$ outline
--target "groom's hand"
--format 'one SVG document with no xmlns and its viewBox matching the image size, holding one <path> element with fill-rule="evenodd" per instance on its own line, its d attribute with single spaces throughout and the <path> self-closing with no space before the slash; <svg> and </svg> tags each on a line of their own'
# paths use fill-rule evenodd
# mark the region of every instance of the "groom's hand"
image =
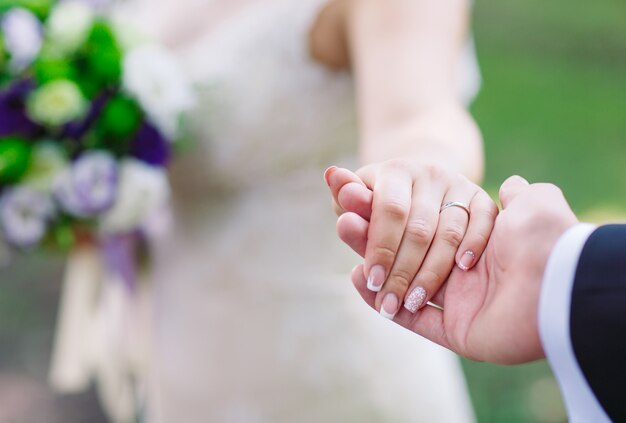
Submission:
<svg viewBox="0 0 626 423">
<path fill-rule="evenodd" d="M 492 234 L 483 265 L 477 274 L 481 276 L 472 283 L 487 285 L 482 302 L 475 304 L 474 317 L 463 313 L 462 298 L 454 295 L 464 295 L 468 290 L 479 292 L 479 287 L 462 285 L 464 280 L 449 280 L 453 287 L 450 293 L 450 305 L 455 307 L 447 317 L 452 319 L 446 323 L 448 330 L 457 331 L 456 341 L 468 357 L 505 364 L 511 364 L 530 361 L 544 356 L 538 332 L 538 306 L 542 280 L 549 255 L 560 236 L 578 221 L 558 187 L 543 183 L 529 185 L 527 181 L 518 176 L 512 176 L 503 183 L 500 190 L 502 209 Z M 468 332 L 461 330 L 465 326 Z"/>
<path fill-rule="evenodd" d="M 557 240 L 566 230 L 577 222 L 576 218 L 558 188 L 549 184 L 528 184 L 523 178 L 515 176 L 506 180 L 499 191 L 503 209 L 499 216 L 485 252 L 475 267 L 467 273 L 455 268 L 439 294 L 444 310 L 428 307 L 415 314 L 400 312 L 394 320 L 401 325 L 468 358 L 504 364 L 520 363 L 540 358 L 544 355 L 538 334 L 537 311 L 543 273 L 550 253 Z M 358 267 L 353 273 L 353 283 L 368 305 L 373 306 L 374 296 L 367 289 L 362 270 Z"/>
</svg>

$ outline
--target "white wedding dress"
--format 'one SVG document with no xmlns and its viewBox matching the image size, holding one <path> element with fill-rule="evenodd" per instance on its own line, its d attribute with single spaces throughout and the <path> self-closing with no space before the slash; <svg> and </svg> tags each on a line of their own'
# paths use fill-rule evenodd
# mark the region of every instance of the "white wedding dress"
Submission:
<svg viewBox="0 0 626 423">
<path fill-rule="evenodd" d="M 123 14 L 173 46 L 198 87 L 200 99 L 191 125 L 200 139 L 174 166 L 172 173 L 175 207 L 173 231 L 155 241 L 155 253 L 149 290 L 144 297 L 151 317 L 145 324 L 122 324 L 130 340 L 140 335 L 150 355 L 143 376 L 147 381 L 147 421 L 160 423 L 243 422 L 468 422 L 474 419 L 459 361 L 453 354 L 383 319 L 365 305 L 351 286 L 348 274 L 359 258 L 336 238 L 329 193 L 321 175 L 326 167 L 335 163 L 354 167 L 357 137 L 354 94 L 350 75 L 330 71 L 309 59 L 307 33 L 324 0 L 249 0 L 227 12 L 227 17 L 214 24 L 211 15 L 229 0 L 142 0 L 122 5 Z M 476 92 L 478 77 L 470 50 L 459 74 L 461 91 L 468 100 Z M 190 17 L 188 30 L 194 28 L 194 6 L 208 14 L 205 28 L 179 40 L 188 22 L 178 20 L 181 14 Z M 121 301 L 122 305 L 107 310 L 131 318 L 134 313 L 118 309 L 138 307 L 139 302 Z M 133 331 L 150 331 L 149 337 Z"/>
</svg>

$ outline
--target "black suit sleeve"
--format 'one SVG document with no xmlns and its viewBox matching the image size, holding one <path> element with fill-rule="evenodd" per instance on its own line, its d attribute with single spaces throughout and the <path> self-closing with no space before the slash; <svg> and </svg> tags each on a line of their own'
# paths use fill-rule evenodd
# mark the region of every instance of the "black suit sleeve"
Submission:
<svg viewBox="0 0 626 423">
<path fill-rule="evenodd" d="M 570 327 L 573 350 L 579 365 L 592 390 L 610 418 L 615 422 L 626 421 L 626 225 L 609 225 L 598 228 L 591 234 L 582 251 L 578 264 L 572 292 L 570 322 Z"/>
</svg>

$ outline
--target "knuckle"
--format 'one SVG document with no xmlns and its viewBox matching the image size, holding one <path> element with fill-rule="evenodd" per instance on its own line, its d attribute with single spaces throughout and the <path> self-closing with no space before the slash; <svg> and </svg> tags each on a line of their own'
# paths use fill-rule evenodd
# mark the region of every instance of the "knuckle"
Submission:
<svg viewBox="0 0 626 423">
<path fill-rule="evenodd" d="M 385 162 L 385 166 L 395 170 L 405 171 L 409 167 L 409 163 L 404 159 L 393 158 Z"/>
<path fill-rule="evenodd" d="M 465 234 L 464 229 L 460 225 L 456 224 L 447 224 L 443 229 L 441 235 L 442 240 L 455 248 L 459 246 L 463 239 Z"/>
<path fill-rule="evenodd" d="M 422 166 L 420 174 L 421 173 L 429 179 L 432 180 L 438 180 L 446 178 L 448 176 L 446 171 L 442 167 L 432 164 L 427 164 Z"/>
<path fill-rule="evenodd" d="M 434 229 L 426 220 L 422 219 L 413 219 L 408 222 L 405 230 L 405 234 L 409 239 L 409 240 L 418 244 L 430 244 L 434 235 Z"/>
<path fill-rule="evenodd" d="M 476 245 L 480 245 L 484 246 L 488 244 L 489 240 L 489 235 L 482 232 L 478 232 L 473 235 L 472 243 Z"/>
<path fill-rule="evenodd" d="M 404 204 L 398 201 L 387 201 L 383 203 L 381 208 L 384 214 L 389 217 L 393 220 L 404 220 L 408 215 L 408 207 Z"/>
<path fill-rule="evenodd" d="M 474 209 L 471 214 L 470 220 L 474 219 L 478 219 L 479 221 L 494 222 L 499 214 L 499 210 L 497 206 L 493 203 L 489 203 L 482 207 Z"/>
<path fill-rule="evenodd" d="M 414 274 L 406 270 L 402 269 L 393 269 L 390 275 L 388 282 L 391 286 L 392 289 L 396 288 L 396 289 L 404 291 L 408 288 L 414 278 Z"/>
<path fill-rule="evenodd" d="M 379 245 L 374 248 L 373 254 L 375 258 L 375 262 L 383 264 L 383 265 L 389 263 L 393 263 L 396 256 L 397 252 L 396 250 L 390 247 L 383 245 Z"/>
<path fill-rule="evenodd" d="M 534 184 L 538 187 L 554 192 L 561 192 L 561 189 L 557 186 L 554 184 L 546 182 L 542 183 L 540 183 Z"/>
<path fill-rule="evenodd" d="M 475 186 L 469 179 L 462 174 L 458 173 L 459 174 L 448 175 L 449 178 L 452 184 L 452 185 L 464 187 L 464 188 L 469 189 L 473 191 Z"/>
<path fill-rule="evenodd" d="M 499 213 L 499 209 L 497 205 L 491 198 L 488 194 L 481 190 L 478 195 L 477 200 L 479 211 L 485 215 L 486 217 L 495 219 Z"/>
<path fill-rule="evenodd" d="M 426 286 L 429 295 L 433 293 L 432 289 L 437 288 L 442 284 L 444 280 L 443 276 L 436 272 L 430 269 L 421 269 L 419 275 L 420 283 Z"/>
<path fill-rule="evenodd" d="M 526 217 L 525 223 L 529 224 L 539 219 L 544 221 L 552 219 L 560 219 L 562 216 L 562 206 L 567 206 L 567 202 L 561 189 L 556 185 L 548 183 L 539 183 L 533 185 L 534 188 L 537 195 L 533 203 L 533 207 L 529 208 L 529 212 Z"/>
<path fill-rule="evenodd" d="M 549 183 L 537 183 L 539 184 L 535 184 L 536 189 L 540 191 L 544 194 L 552 196 L 557 196 L 562 197 L 563 195 L 562 190 L 557 186 L 553 184 Z"/>
<path fill-rule="evenodd" d="M 489 242 L 490 233 L 481 232 L 477 232 L 473 234 L 471 239 L 466 239 L 467 243 L 467 247 L 463 248 L 471 249 L 475 254 L 480 252 L 476 250 L 482 250 Z"/>
</svg>

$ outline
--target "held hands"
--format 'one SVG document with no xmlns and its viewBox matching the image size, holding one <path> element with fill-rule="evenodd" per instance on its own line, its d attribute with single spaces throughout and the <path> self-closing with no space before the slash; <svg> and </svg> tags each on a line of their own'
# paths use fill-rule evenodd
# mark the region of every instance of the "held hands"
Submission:
<svg viewBox="0 0 626 423">
<path fill-rule="evenodd" d="M 337 211 L 340 216 L 337 226 L 340 238 L 366 259 L 361 274 L 366 278 L 374 308 L 387 318 L 393 319 L 404 306 L 403 316 L 412 315 L 431 301 L 438 304 L 442 301 L 441 288 L 456 263 L 461 269 L 468 270 L 474 266 L 486 247 L 498 210 L 495 204 L 485 192 L 462 175 L 453 174 L 436 167 L 420 165 L 407 160 L 393 160 L 363 167 L 355 174 L 345 169 L 330 167 L 325 176 L 332 193 Z M 447 207 L 441 205 L 455 204 Z"/>
<path fill-rule="evenodd" d="M 538 334 L 537 311 L 542 278 L 548 257 L 556 241 L 568 229 L 578 221 L 558 188 L 549 184 L 529 184 L 523 178 L 515 176 L 505 180 L 500 190 L 500 197 L 503 209 L 496 219 L 494 228 L 483 254 L 470 271 L 454 268 L 434 298 L 443 310 L 426 306 L 413 315 L 404 309 L 394 318 L 395 322 L 465 357 L 503 364 L 527 362 L 544 356 Z M 358 252 L 363 253 L 367 250 L 367 233 L 369 224 L 352 217 L 341 217 L 337 227 L 342 239 Z M 346 185 L 337 192 L 338 203 L 352 211 L 355 206 L 364 207 L 365 193 L 353 187 L 344 192 Z M 365 301 L 372 307 L 376 307 L 376 294 L 367 289 L 363 266 L 357 266 L 351 275 L 355 286 Z"/>
</svg>

